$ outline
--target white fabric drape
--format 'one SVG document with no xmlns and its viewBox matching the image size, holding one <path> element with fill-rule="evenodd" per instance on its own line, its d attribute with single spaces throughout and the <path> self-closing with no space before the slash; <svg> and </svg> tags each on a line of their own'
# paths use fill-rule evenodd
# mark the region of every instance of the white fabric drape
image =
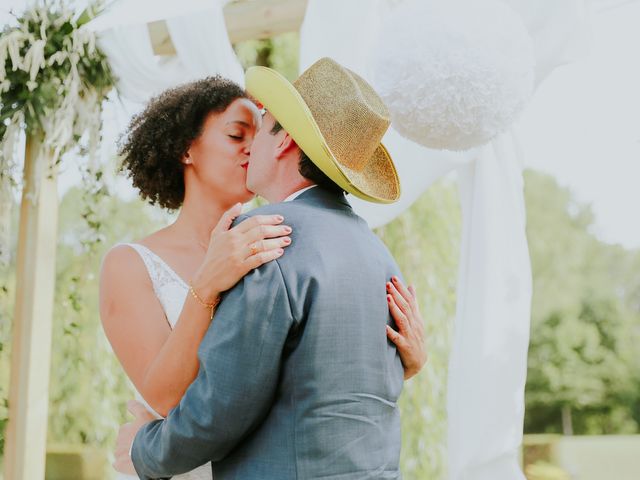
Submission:
<svg viewBox="0 0 640 480">
<path fill-rule="evenodd" d="M 450 480 L 508 480 L 525 479 L 519 467 L 518 454 L 522 437 L 531 294 L 531 273 L 525 229 L 525 208 L 522 187 L 522 166 L 516 143 L 510 131 L 502 135 L 484 147 L 458 154 L 426 149 L 401 137 L 391 130 L 383 140 L 398 167 L 403 191 L 399 202 L 392 205 L 376 205 L 352 199 L 355 209 L 374 227 L 382 225 L 401 213 L 436 180 L 447 172 L 457 168 L 463 216 L 463 232 L 457 300 L 457 311 L 449 369 L 447 404 L 448 420 L 448 467 Z M 375 85 L 371 70 L 374 52 L 371 47 L 378 26 L 395 2 L 391 0 L 310 0 L 301 33 L 301 70 L 323 56 L 329 56 L 355 71 Z M 547 0 L 541 3 L 524 0 L 506 0 L 522 17 L 535 41 L 538 85 L 555 66 L 571 60 L 584 44 L 586 9 L 584 0 Z"/>
<path fill-rule="evenodd" d="M 540 84 L 556 67 L 572 62 L 584 55 L 588 50 L 591 38 L 590 22 L 591 12 L 591 0 L 503 0 L 520 14 L 534 42 L 536 61 L 536 85 Z"/>
<path fill-rule="evenodd" d="M 175 17 L 167 20 L 168 28 L 179 59 L 192 80 L 215 74 L 219 74 L 244 86 L 244 71 L 237 58 L 229 40 L 221 4 L 218 2 L 216 9 L 210 9 L 188 16 Z"/>
<path fill-rule="evenodd" d="M 122 0 L 111 5 L 109 9 L 86 26 L 97 33 L 99 45 L 105 53 L 118 80 L 117 87 L 122 96 L 128 100 L 138 103 L 146 102 L 149 98 L 173 86 L 210 75 L 218 74 L 244 85 L 243 70 L 231 46 L 224 21 L 223 8 L 226 0 L 186 0 L 181 2 L 140 0 Z M 156 56 L 153 51 L 147 23 L 165 19 L 175 51 L 176 56 Z"/>
<path fill-rule="evenodd" d="M 518 456 L 522 435 L 532 281 L 525 227 L 526 220 L 523 193 L 522 169 L 515 139 L 507 132 L 475 152 L 473 161 L 457 169 L 463 219 L 460 266 L 457 293 L 457 311 L 448 374 L 448 436 L 449 478 L 471 480 L 501 480 L 524 479 L 518 463 Z"/>
</svg>

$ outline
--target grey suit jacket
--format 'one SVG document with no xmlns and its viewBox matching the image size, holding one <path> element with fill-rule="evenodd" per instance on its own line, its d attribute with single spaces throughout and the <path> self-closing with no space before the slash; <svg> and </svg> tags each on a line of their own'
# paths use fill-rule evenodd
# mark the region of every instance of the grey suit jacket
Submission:
<svg viewBox="0 0 640 480">
<path fill-rule="evenodd" d="M 281 258 L 251 272 L 226 294 L 199 349 L 199 375 L 167 418 L 147 424 L 136 436 L 131 455 L 140 479 L 170 478 L 212 460 L 215 480 L 314 479 L 348 480 L 368 478 L 399 479 L 400 421 L 397 402 L 403 385 L 403 370 L 397 350 L 386 338 L 385 325 L 392 324 L 386 301 L 386 282 L 400 271 L 387 249 L 352 210 L 345 197 L 317 187 L 306 191 L 293 201 L 259 208 L 248 215 L 281 213 L 293 228 L 292 243 Z"/>
</svg>

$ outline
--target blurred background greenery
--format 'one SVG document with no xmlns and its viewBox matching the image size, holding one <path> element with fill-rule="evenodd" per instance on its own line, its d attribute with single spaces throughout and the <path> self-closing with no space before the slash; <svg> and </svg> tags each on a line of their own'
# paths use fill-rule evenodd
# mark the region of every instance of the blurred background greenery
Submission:
<svg viewBox="0 0 640 480">
<path fill-rule="evenodd" d="M 640 428 L 640 350 L 636 346 L 640 338 L 640 252 L 601 242 L 593 233 L 593 216 L 589 207 L 576 202 L 571 193 L 557 184 L 552 177 L 529 170 L 525 176 L 529 244 L 533 268 L 534 288 L 526 402 L 525 432 L 572 435 L 637 434 Z M 168 222 L 170 216 L 137 200 L 126 200 L 106 194 L 96 197 L 91 218 L 100 223 L 101 242 L 87 242 L 87 215 L 82 188 L 72 188 L 63 195 L 60 208 L 48 440 L 51 445 L 68 444 L 96 447 L 110 454 L 118 425 L 127 419 L 125 404 L 133 393 L 101 330 L 97 304 L 97 279 L 102 255 L 115 243 L 138 239 Z M 450 334 L 455 314 L 455 300 L 461 220 L 455 181 L 449 176 L 433 186 L 410 209 L 386 227 L 376 230 L 398 261 L 408 282 L 416 284 L 425 321 L 429 362 L 422 373 L 407 383 L 402 397 L 403 429 L 402 469 L 406 480 L 446 479 L 446 421 L 445 398 Z M 247 42 L 234 46 L 245 67 L 256 64 L 275 67 L 290 79 L 297 77 L 298 35 L 288 34 L 265 40 Z M 13 301 L 15 294 L 14 262 L 0 272 L 0 459 L 6 422 Z M 530 478 L 570 478 L 546 462 L 549 456 L 541 455 L 541 463 L 527 473 Z M 13 231 L 17 232 L 17 211 Z"/>
</svg>

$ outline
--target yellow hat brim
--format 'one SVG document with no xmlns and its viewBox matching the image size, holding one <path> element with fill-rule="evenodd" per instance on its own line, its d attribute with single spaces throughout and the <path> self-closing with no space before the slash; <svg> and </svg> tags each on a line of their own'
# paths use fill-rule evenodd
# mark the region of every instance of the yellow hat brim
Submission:
<svg viewBox="0 0 640 480">
<path fill-rule="evenodd" d="M 246 71 L 245 82 L 247 92 L 263 105 L 276 119 L 317 167 L 321 169 L 328 177 L 346 191 L 366 201 L 387 204 L 399 200 L 401 190 L 399 178 L 392 160 L 385 147 L 380 143 L 366 169 L 359 172 L 348 168 L 340 163 L 333 154 L 305 101 L 297 90 L 287 79 L 275 70 L 264 67 L 251 67 Z"/>
</svg>

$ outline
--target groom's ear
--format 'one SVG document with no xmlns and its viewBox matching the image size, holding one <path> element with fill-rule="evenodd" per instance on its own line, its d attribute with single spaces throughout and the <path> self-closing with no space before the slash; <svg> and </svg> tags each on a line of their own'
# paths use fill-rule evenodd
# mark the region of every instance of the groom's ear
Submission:
<svg viewBox="0 0 640 480">
<path fill-rule="evenodd" d="M 298 148 L 296 143 L 290 135 L 285 131 L 283 136 L 282 136 L 280 141 L 276 147 L 276 158 L 280 159 L 290 156 L 288 155 Z"/>
</svg>

